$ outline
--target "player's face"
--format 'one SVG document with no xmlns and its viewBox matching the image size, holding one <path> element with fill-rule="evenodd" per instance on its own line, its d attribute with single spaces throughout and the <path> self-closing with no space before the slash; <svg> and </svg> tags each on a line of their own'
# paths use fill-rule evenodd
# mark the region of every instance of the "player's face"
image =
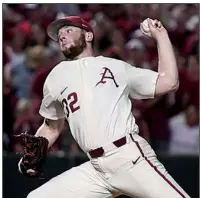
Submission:
<svg viewBox="0 0 201 198">
<path fill-rule="evenodd" d="M 83 30 L 79 28 L 71 26 L 64 26 L 66 27 L 62 27 L 58 32 L 58 38 L 61 50 L 64 55 L 67 59 L 72 59 L 79 55 L 79 54 L 83 52 L 83 51 L 86 47 L 85 35 Z"/>
</svg>

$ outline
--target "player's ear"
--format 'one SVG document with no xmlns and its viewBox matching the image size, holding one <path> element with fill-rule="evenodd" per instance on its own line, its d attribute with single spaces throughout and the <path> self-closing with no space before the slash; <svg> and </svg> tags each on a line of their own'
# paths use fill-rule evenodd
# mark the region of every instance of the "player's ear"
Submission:
<svg viewBox="0 0 201 198">
<path fill-rule="evenodd" d="M 85 37 L 86 41 L 88 42 L 92 42 L 93 38 L 93 33 L 91 32 L 86 32 Z"/>
</svg>

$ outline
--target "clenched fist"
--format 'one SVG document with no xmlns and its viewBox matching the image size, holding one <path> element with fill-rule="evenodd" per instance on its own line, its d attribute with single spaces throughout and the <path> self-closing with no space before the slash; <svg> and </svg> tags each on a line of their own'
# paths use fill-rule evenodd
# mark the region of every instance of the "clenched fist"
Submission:
<svg viewBox="0 0 201 198">
<path fill-rule="evenodd" d="M 155 39 L 156 40 L 162 35 L 167 35 L 167 31 L 163 26 L 161 22 L 157 20 L 153 20 L 148 18 L 147 19 L 143 21 L 140 25 L 140 30 L 141 28 L 142 33 L 150 37 Z"/>
</svg>

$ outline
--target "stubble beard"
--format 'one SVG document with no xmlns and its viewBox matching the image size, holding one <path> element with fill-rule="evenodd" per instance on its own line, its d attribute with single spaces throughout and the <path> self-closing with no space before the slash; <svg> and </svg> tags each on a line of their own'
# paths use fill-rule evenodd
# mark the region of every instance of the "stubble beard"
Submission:
<svg viewBox="0 0 201 198">
<path fill-rule="evenodd" d="M 69 48 L 63 51 L 62 52 L 64 56 L 65 56 L 67 60 L 74 60 L 77 56 L 83 52 L 86 47 L 86 43 L 84 34 L 82 32 L 79 39 L 75 41 L 75 45 L 73 45 Z"/>
</svg>

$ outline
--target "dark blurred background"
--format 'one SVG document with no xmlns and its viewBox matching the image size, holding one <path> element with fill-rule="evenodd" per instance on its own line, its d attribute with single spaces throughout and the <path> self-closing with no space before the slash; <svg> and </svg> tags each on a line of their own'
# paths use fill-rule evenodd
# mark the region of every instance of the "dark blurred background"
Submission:
<svg viewBox="0 0 201 198">
<path fill-rule="evenodd" d="M 23 146 L 20 141 L 12 136 L 27 131 L 33 135 L 43 121 L 38 112 L 42 98 L 43 83 L 48 74 L 57 63 L 64 59 L 57 44 L 49 39 L 46 33 L 47 25 L 52 21 L 65 15 L 79 15 L 91 24 L 95 33 L 95 54 L 116 58 L 127 62 L 136 67 L 147 68 L 157 70 L 158 61 L 156 44 L 153 40 L 143 35 L 138 27 L 145 18 L 159 19 L 168 31 L 175 50 L 180 78 L 180 86 L 177 92 L 158 97 L 152 100 L 132 100 L 133 106 L 132 110 L 140 129 L 140 133 L 152 146 L 167 169 L 184 189 L 193 197 L 198 197 L 199 193 L 199 89 L 199 14 L 200 4 L 194 4 L 3 4 L 3 130 L 3 198 L 17 197 L 24 198 L 29 191 L 35 188 L 57 174 L 73 166 L 88 160 L 72 138 L 67 122 L 62 134 L 53 146 L 49 154 L 46 166 L 48 177 L 44 180 L 30 180 L 21 176 L 17 170 L 17 165 Z"/>
</svg>

